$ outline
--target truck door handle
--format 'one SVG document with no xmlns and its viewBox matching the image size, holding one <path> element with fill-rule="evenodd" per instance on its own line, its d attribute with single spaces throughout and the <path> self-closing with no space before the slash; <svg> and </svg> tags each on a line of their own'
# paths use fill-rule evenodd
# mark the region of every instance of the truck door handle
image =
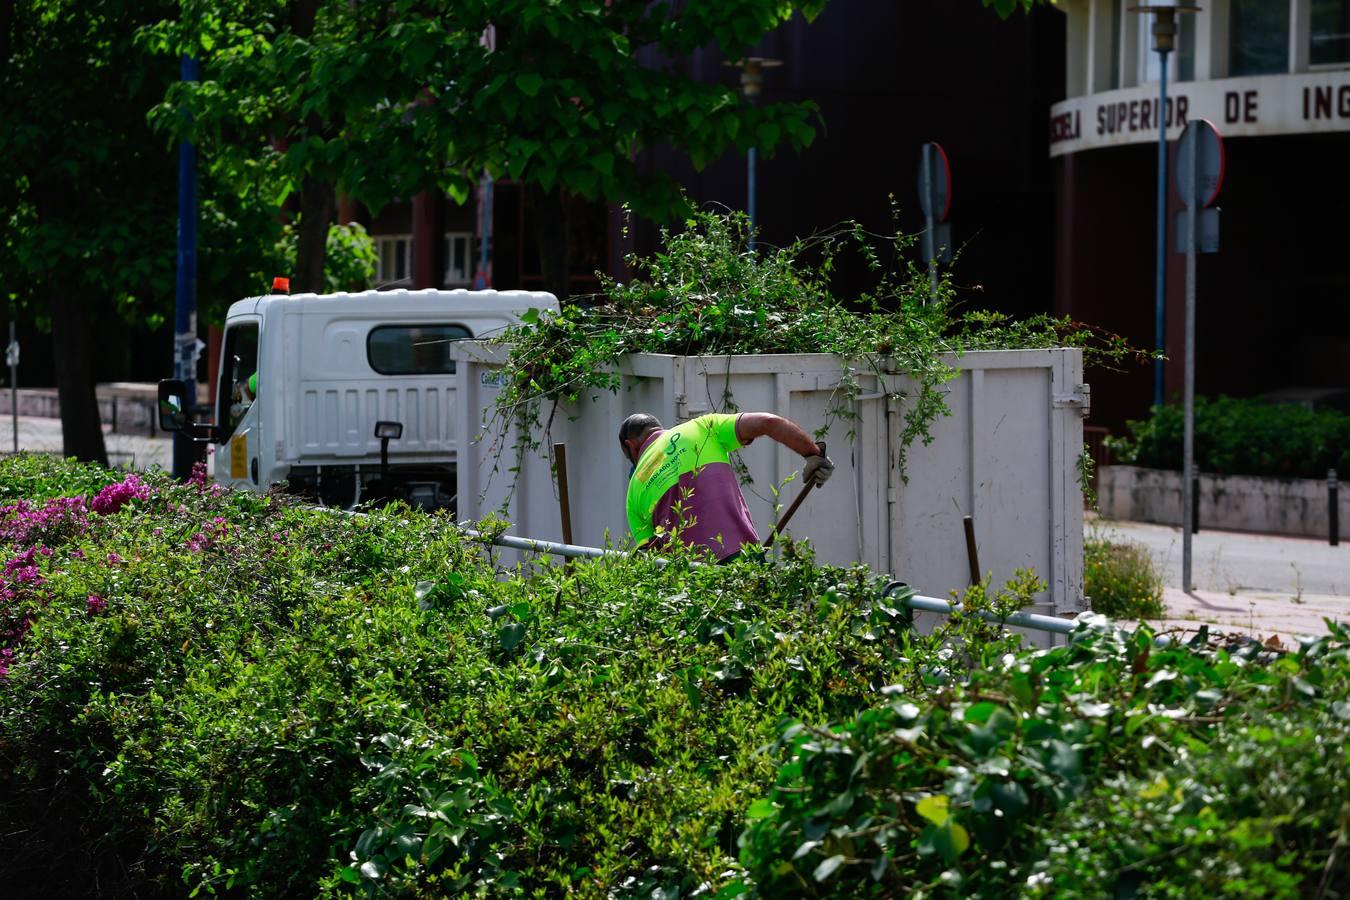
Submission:
<svg viewBox="0 0 1350 900">
<path fill-rule="evenodd" d="M 259 478 L 258 460 L 256 457 L 251 460 L 251 478 L 253 483 L 257 486 Z"/>
</svg>

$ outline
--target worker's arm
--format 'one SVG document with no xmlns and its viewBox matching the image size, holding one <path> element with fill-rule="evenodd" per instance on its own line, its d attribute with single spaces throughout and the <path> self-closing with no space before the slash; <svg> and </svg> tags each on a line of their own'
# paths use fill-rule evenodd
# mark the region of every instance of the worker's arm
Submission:
<svg viewBox="0 0 1350 900">
<path fill-rule="evenodd" d="M 736 437 L 742 445 L 748 444 L 755 438 L 766 436 L 796 452 L 804 457 L 819 456 L 821 452 L 814 440 L 799 426 L 787 418 L 766 412 L 749 412 L 740 414 L 736 421 Z"/>
</svg>

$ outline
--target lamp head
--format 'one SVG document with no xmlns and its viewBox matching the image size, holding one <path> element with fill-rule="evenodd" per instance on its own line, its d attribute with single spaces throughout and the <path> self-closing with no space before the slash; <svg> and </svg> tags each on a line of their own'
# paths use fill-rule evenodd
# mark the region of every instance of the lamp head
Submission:
<svg viewBox="0 0 1350 900">
<path fill-rule="evenodd" d="M 1148 0 L 1138 5 L 1129 8 L 1129 12 L 1142 13 L 1152 13 L 1154 17 L 1151 31 L 1154 39 L 1154 50 L 1164 54 L 1175 50 L 1176 28 L 1176 14 L 1185 12 L 1192 13 L 1200 12 L 1202 8 L 1182 0 Z"/>
<path fill-rule="evenodd" d="M 392 421 L 376 421 L 374 434 L 377 439 L 386 439 L 397 440 L 401 438 L 403 427 L 402 422 Z"/>
</svg>

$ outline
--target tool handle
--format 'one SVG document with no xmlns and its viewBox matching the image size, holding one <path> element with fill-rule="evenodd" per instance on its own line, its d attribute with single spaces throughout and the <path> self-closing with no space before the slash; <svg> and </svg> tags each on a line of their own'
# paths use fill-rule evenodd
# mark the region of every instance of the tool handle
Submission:
<svg viewBox="0 0 1350 900">
<path fill-rule="evenodd" d="M 812 479 L 804 484 L 801 491 L 774 528 L 763 542 L 763 546 L 767 548 L 772 546 L 777 536 L 782 530 L 801 505 L 813 487 L 819 487 L 820 483 Z M 825 442 L 817 442 L 820 456 L 825 456 Z"/>
</svg>

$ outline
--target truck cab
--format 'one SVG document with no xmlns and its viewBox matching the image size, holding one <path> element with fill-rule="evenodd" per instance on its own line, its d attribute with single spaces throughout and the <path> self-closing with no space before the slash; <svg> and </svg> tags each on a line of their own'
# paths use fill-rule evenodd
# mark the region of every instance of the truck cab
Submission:
<svg viewBox="0 0 1350 900">
<path fill-rule="evenodd" d="M 329 294 L 270 294 L 233 303 L 225 321 L 213 425 L 208 430 L 214 458 L 212 472 L 217 483 L 262 492 L 277 486 L 346 509 L 368 499 L 397 498 L 426 509 L 454 509 L 458 442 L 475 436 L 455 434 L 455 364 L 448 351 L 454 341 L 489 338 L 515 323 L 529 310 L 558 310 L 553 294 L 523 291 L 395 290 Z"/>
</svg>

